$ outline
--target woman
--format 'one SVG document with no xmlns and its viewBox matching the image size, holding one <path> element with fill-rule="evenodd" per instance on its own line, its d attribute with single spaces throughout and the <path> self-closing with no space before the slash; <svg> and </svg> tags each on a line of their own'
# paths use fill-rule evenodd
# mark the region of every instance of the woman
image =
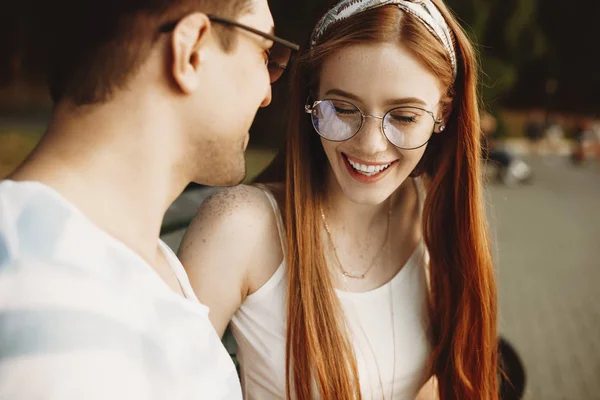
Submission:
<svg viewBox="0 0 600 400">
<path fill-rule="evenodd" d="M 238 349 L 244 392 L 247 399 L 414 399 L 420 389 L 434 387 L 440 399 L 497 399 L 496 291 L 481 192 L 479 126 L 475 58 L 469 41 L 441 1 L 343 0 L 324 16 L 313 31 L 310 48 L 298 58 L 294 71 L 285 167 L 272 166 L 271 172 L 280 173 L 282 184 L 244 186 L 219 192 L 204 204 L 181 244 L 180 256 L 201 301 L 210 307 L 210 319 L 221 335 L 230 321 Z"/>
</svg>

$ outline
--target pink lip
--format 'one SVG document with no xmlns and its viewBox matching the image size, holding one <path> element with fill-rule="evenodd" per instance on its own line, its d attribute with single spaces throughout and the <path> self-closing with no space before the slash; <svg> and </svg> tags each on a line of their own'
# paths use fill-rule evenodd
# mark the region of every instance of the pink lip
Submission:
<svg viewBox="0 0 600 400">
<path fill-rule="evenodd" d="M 372 165 L 376 166 L 381 165 L 386 165 L 389 163 L 368 163 L 364 161 L 354 158 L 352 158 L 341 152 L 340 156 L 342 159 L 350 176 L 357 181 L 363 183 L 369 184 L 374 183 L 384 178 L 389 172 L 396 164 L 397 160 L 392 162 L 390 166 L 384 170 L 377 174 L 369 176 L 359 173 L 351 166 L 346 158 L 347 157 L 352 159 L 352 161 L 360 163 L 366 165 Z"/>
</svg>

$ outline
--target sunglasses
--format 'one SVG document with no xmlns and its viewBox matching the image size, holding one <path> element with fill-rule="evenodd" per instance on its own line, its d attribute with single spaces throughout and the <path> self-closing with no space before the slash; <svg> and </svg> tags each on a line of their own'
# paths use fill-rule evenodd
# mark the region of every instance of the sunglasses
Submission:
<svg viewBox="0 0 600 400">
<path fill-rule="evenodd" d="M 282 76 L 290 61 L 292 53 L 299 50 L 299 45 L 276 36 L 256 29 L 233 20 L 212 15 L 207 15 L 210 21 L 243 29 L 273 42 L 273 46 L 268 51 L 268 57 L 266 64 L 269 74 L 271 84 L 275 82 Z M 172 31 L 176 26 L 179 20 L 162 26 L 159 31 L 163 33 Z"/>
</svg>

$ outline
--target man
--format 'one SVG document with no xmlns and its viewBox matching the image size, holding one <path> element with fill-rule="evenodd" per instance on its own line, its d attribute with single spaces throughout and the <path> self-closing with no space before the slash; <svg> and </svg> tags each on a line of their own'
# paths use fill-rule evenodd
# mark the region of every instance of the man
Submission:
<svg viewBox="0 0 600 400">
<path fill-rule="evenodd" d="M 49 82 L 54 105 L 51 121 L 39 146 L 7 180 L 0 182 L 0 399 L 241 399 L 241 391 L 235 368 L 209 322 L 208 309 L 197 301 L 179 261 L 158 238 L 163 214 L 190 181 L 218 186 L 238 184 L 245 176 L 244 151 L 248 141 L 248 130 L 258 108 L 270 104 L 272 83 L 280 74 L 290 52 L 275 60 L 273 43 L 294 46 L 267 33 L 274 28 L 267 0 L 183 0 L 87 1 L 56 0 L 42 14 L 49 28 L 43 33 L 49 44 Z"/>
</svg>

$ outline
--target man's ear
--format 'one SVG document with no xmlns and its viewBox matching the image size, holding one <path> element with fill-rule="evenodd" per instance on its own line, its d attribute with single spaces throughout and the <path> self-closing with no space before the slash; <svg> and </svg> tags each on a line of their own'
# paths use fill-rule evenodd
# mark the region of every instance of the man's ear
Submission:
<svg viewBox="0 0 600 400">
<path fill-rule="evenodd" d="M 172 68 L 173 76 L 176 83 L 184 93 L 191 93 L 197 89 L 199 82 L 197 72 L 209 52 L 209 39 L 212 33 L 211 28 L 211 24 L 206 14 L 197 12 L 189 14 L 179 21 L 174 30 L 172 36 L 172 51 L 173 55 Z"/>
</svg>

